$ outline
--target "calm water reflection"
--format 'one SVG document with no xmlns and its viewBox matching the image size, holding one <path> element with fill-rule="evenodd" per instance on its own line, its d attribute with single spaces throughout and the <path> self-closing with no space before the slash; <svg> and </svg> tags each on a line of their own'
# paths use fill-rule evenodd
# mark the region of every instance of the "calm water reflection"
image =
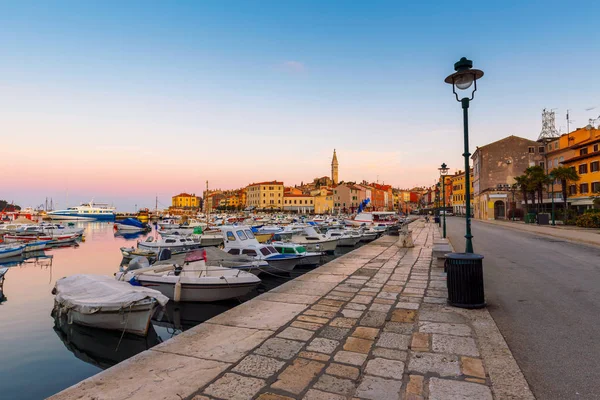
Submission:
<svg viewBox="0 0 600 400">
<path fill-rule="evenodd" d="M 50 249 L 24 261 L 20 259 L 0 260 L 0 267 L 9 266 L 3 290 L 5 298 L 0 304 L 0 399 L 37 399 L 47 397 L 100 371 L 126 359 L 239 304 L 238 300 L 210 304 L 190 303 L 169 303 L 165 310 L 160 310 L 155 317 L 148 337 L 142 338 L 132 335 L 124 335 L 122 341 L 120 333 L 69 325 L 65 321 L 52 316 L 53 296 L 51 292 L 56 279 L 78 273 L 87 273 L 111 276 L 117 271 L 122 259 L 119 247 L 135 245 L 136 240 L 142 240 L 148 235 L 115 235 L 111 223 L 80 223 L 85 229 L 85 241 L 75 246 Z M 288 281 L 289 277 L 261 277 L 263 283 L 252 293 L 240 300 L 244 301 Z M 298 276 L 311 269 L 294 269 L 292 277 Z M 341 249 L 341 254 L 353 249 Z M 329 255 L 324 261 L 335 258 Z"/>
</svg>

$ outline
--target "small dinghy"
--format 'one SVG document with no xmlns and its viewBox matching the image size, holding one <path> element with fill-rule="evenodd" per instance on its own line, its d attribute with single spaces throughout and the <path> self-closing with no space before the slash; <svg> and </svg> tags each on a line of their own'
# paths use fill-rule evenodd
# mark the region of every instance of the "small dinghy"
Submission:
<svg viewBox="0 0 600 400">
<path fill-rule="evenodd" d="M 25 245 L 23 244 L 0 244 L 0 259 L 8 258 L 21 255 L 24 251 L 25 249 Z"/>
<path fill-rule="evenodd" d="M 210 302 L 224 300 L 244 296 L 258 285 L 261 281 L 258 277 L 248 272 L 223 267 L 207 266 L 205 260 L 207 254 L 203 251 L 194 251 L 187 254 L 182 265 L 171 263 L 160 263 L 149 267 L 131 270 L 131 268 L 116 274 L 117 280 L 128 281 L 133 284 L 138 284 L 144 287 L 156 289 L 169 298 L 177 302 L 181 301 L 198 302 Z"/>
<path fill-rule="evenodd" d="M 135 218 L 127 218 L 115 223 L 114 227 L 117 231 L 130 233 L 137 232 L 143 232 L 152 230 L 148 225 L 141 222 Z"/>
<path fill-rule="evenodd" d="M 147 334 L 151 318 L 158 305 L 164 306 L 168 301 L 167 297 L 155 290 L 139 286 L 134 286 L 126 282 L 119 282 L 110 277 L 85 274 L 78 274 L 58 280 L 52 292 L 55 296 L 55 312 L 59 315 L 66 315 L 68 322 L 97 328 L 122 331 L 143 336 Z"/>
</svg>

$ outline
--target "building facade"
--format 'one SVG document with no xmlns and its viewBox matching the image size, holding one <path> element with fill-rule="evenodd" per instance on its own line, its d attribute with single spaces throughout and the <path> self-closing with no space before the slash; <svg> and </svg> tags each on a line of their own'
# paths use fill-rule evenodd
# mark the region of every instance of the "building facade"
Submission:
<svg viewBox="0 0 600 400">
<path fill-rule="evenodd" d="M 251 207 L 254 209 L 275 211 L 279 211 L 283 210 L 283 203 L 284 187 L 283 182 L 277 181 L 270 181 L 266 182 L 252 183 L 246 187 L 246 203 L 247 207 Z"/>
<path fill-rule="evenodd" d="M 360 203 L 359 195 L 362 189 L 358 187 L 353 183 L 343 183 L 338 185 L 333 189 L 334 195 L 334 207 L 336 211 L 341 212 L 354 212 L 357 210 Z"/>
<path fill-rule="evenodd" d="M 200 208 L 201 203 L 200 201 L 200 197 L 197 197 L 195 194 L 181 193 L 172 197 L 172 207 L 185 209 L 186 208 L 196 208 L 196 209 Z"/>
<path fill-rule="evenodd" d="M 334 206 L 334 195 L 333 191 L 326 188 L 322 188 L 317 193 L 313 193 L 314 203 L 314 212 L 317 214 L 329 214 L 333 212 Z"/>
<path fill-rule="evenodd" d="M 498 141 L 477 148 L 472 157 L 473 163 L 473 192 L 474 218 L 479 219 L 506 219 L 511 208 L 522 208 L 520 193 L 516 193 L 515 202 L 511 202 L 513 194 L 510 189 L 515 182 L 515 177 L 522 175 L 526 168 L 537 165 L 545 168 L 545 146 L 538 142 L 512 135 Z"/>
<path fill-rule="evenodd" d="M 297 212 L 305 214 L 309 213 L 313 213 L 315 209 L 314 202 L 314 197 L 309 194 L 299 194 L 285 193 L 283 199 L 283 210 L 288 211 Z"/>
<path fill-rule="evenodd" d="M 454 214 L 463 216 L 466 215 L 466 200 L 465 175 L 465 171 L 458 171 L 456 174 L 450 177 L 451 181 L 452 189 L 452 198 L 451 200 Z M 473 208 L 473 171 L 471 168 L 470 173 L 470 201 L 471 211 Z"/>
<path fill-rule="evenodd" d="M 548 142 L 546 152 L 548 172 L 561 165 L 574 168 L 581 179 L 576 182 L 568 182 L 568 203 L 580 212 L 593 206 L 593 197 L 600 196 L 600 129 L 588 125 Z M 562 188 L 560 182 L 554 182 L 551 186 L 549 196 L 554 196 L 555 203 L 562 203 Z"/>
</svg>

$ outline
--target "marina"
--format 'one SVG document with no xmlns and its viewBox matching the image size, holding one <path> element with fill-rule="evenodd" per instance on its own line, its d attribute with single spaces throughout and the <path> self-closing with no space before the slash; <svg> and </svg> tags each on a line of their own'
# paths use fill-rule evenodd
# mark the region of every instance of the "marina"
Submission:
<svg viewBox="0 0 600 400">
<path fill-rule="evenodd" d="M 73 225 L 65 228 L 84 234 L 73 241 L 53 244 L 42 243 L 45 249 L 0 259 L 0 269 L 3 273 L 0 306 L 0 335 L 2 335 L 3 347 L 0 357 L 0 384 L 3 389 L 3 396 L 13 399 L 27 399 L 47 397 L 153 346 L 283 284 L 363 245 L 359 242 L 356 247 L 337 247 L 332 254 L 319 253 L 317 258 L 301 246 L 286 242 L 268 244 L 278 254 L 303 258 L 309 253 L 311 260 L 295 265 L 291 271 L 285 272 L 270 268 L 267 262 L 243 255 L 234 256 L 215 247 L 209 247 L 208 257 L 214 260 L 205 267 L 209 275 L 226 262 L 233 275 L 240 273 L 257 276 L 234 268 L 243 264 L 244 256 L 250 263 L 246 268 L 260 276 L 241 292 L 230 293 L 226 301 L 211 301 L 215 298 L 193 299 L 212 302 L 204 303 L 169 300 L 165 307 L 157 307 L 144 335 L 125 333 L 121 330 L 98 329 L 85 323 L 81 324 L 55 306 L 55 296 L 51 293 L 59 279 L 80 274 L 111 278 L 128 265 L 131 259 L 124 258 L 121 248 L 137 248 L 138 242 L 144 243 L 149 238 L 161 238 L 156 225 L 151 232 L 125 233 L 115 230 L 113 221 L 98 221 L 92 222 L 76 221 Z M 32 379 L 39 381 L 38 385 L 27 385 Z M 233 282 L 229 281 L 227 291 L 232 289 Z M 173 263 L 182 261 L 173 255 Z M 18 242 L 7 245 L 26 246 Z M 221 289 L 213 293 L 224 293 Z M 262 266 L 260 271 L 252 270 Z"/>
</svg>

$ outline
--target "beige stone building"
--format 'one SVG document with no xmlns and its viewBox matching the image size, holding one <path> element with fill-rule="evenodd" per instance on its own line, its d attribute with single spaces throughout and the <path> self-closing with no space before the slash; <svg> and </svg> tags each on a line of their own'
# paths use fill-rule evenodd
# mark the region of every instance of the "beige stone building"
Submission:
<svg viewBox="0 0 600 400">
<path fill-rule="evenodd" d="M 512 135 L 505 138 L 478 148 L 472 155 L 473 165 L 473 192 L 474 218 L 479 219 L 505 219 L 510 216 L 509 210 L 513 207 L 522 209 L 520 192 L 515 192 L 515 201 L 512 200 L 513 194 L 509 189 L 515 182 L 515 177 L 523 174 L 526 168 L 536 165 L 544 167 L 545 153 L 545 146 L 538 142 Z"/>
<path fill-rule="evenodd" d="M 254 209 L 279 211 L 283 210 L 283 204 L 284 186 L 282 181 L 269 181 L 265 182 L 253 183 L 247 186 L 246 195 L 246 203 L 248 207 L 253 207 Z"/>
</svg>

